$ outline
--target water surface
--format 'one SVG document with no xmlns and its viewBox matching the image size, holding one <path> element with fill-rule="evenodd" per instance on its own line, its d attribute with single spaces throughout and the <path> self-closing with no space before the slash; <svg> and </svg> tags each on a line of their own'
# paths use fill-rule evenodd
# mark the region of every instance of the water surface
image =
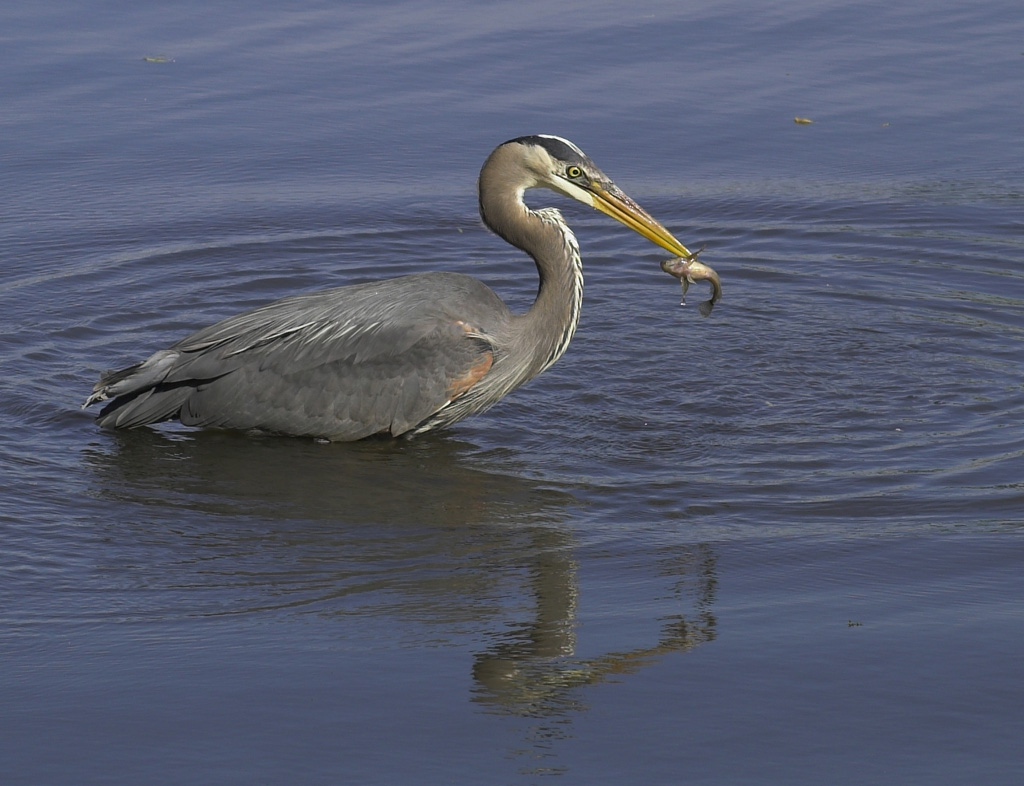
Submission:
<svg viewBox="0 0 1024 786">
<path fill-rule="evenodd" d="M 0 621 L 0 761 L 10 784 L 351 783 L 1019 783 L 1022 776 L 1024 478 L 1024 151 L 1024 21 L 1015 3 L 905 5 L 738 3 L 327 4 L 193 3 L 150 9 L 111 3 L 9 3 L 0 11 L 3 175 L 0 203 Z M 546 374 L 482 416 L 413 442 L 336 445 L 173 428 L 107 434 L 78 408 L 101 369 L 136 361 L 198 327 L 289 293 L 441 268 L 478 275 L 522 311 L 537 289 L 533 265 L 480 226 L 473 187 L 480 162 L 499 141 L 541 131 L 574 139 L 608 174 L 721 273 L 726 297 L 706 321 L 658 266 L 663 253 L 600 215 L 542 193 L 531 204 L 561 206 L 580 239 L 588 281 L 582 322 L 570 352 Z"/>
</svg>

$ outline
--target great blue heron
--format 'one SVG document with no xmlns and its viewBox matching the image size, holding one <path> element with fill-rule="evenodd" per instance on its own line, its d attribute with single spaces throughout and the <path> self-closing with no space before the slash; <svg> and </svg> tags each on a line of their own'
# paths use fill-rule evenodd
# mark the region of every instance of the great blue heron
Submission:
<svg viewBox="0 0 1024 786">
<path fill-rule="evenodd" d="M 534 258 L 541 279 L 536 300 L 526 314 L 513 314 L 489 287 L 467 275 L 437 271 L 289 297 L 204 328 L 130 368 L 104 373 L 83 406 L 110 399 L 96 419 L 102 427 L 127 428 L 176 419 L 190 426 L 249 430 L 345 441 L 376 435 L 411 435 L 446 426 L 483 410 L 552 365 L 565 351 L 577 326 L 584 286 L 578 242 L 556 208 L 529 209 L 523 201 L 524 190 L 543 186 L 601 210 L 683 260 L 691 279 L 711 280 L 718 295 L 718 277 L 620 189 L 574 144 L 556 136 L 536 135 L 513 139 L 497 147 L 484 163 L 479 179 L 480 214 L 490 230 Z"/>
</svg>

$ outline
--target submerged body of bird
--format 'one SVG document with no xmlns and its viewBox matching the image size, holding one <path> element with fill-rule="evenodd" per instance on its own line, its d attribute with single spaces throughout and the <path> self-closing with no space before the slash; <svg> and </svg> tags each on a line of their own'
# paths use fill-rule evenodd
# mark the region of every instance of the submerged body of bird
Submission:
<svg viewBox="0 0 1024 786">
<path fill-rule="evenodd" d="M 206 327 L 133 366 L 103 374 L 84 405 L 107 401 L 96 420 L 104 427 L 129 428 L 176 419 L 191 426 L 250 430 L 347 442 L 376 434 L 411 435 L 442 427 L 485 409 L 553 364 L 565 351 L 578 324 L 583 290 L 582 264 L 576 239 L 556 209 L 530 210 L 522 200 L 525 189 L 544 186 L 603 211 L 689 264 L 682 280 L 711 280 L 719 297 L 719 279 L 663 227 L 619 189 L 572 142 L 553 136 L 540 135 L 513 139 L 496 148 L 484 164 L 479 181 L 480 210 L 484 223 L 502 238 L 534 257 L 540 279 L 537 299 L 526 314 L 513 314 L 490 288 L 470 276 L 452 273 L 425 273 L 289 297 Z"/>
</svg>

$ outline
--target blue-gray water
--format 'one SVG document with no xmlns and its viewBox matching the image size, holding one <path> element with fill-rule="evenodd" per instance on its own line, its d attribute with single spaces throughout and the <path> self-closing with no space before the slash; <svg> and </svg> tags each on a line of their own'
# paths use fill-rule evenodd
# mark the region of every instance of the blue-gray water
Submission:
<svg viewBox="0 0 1024 786">
<path fill-rule="evenodd" d="M 3 784 L 367 783 L 1017 784 L 1024 780 L 1024 239 L 1024 15 L 1017 0 L 896 4 L 825 2 L 208 3 L 11 2 L 0 7 L 0 762 Z M 286 294 L 415 271 L 446 269 L 476 274 L 524 310 L 537 286 L 532 264 L 483 229 L 476 214 L 475 175 L 487 152 L 504 139 L 538 131 L 566 136 L 721 273 L 726 299 L 704 320 L 657 265 L 665 254 L 608 219 L 543 192 L 531 202 L 561 206 L 580 237 L 588 283 L 576 341 L 557 366 L 486 414 L 415 442 L 334 445 L 171 428 L 107 434 L 78 408 L 101 369 L 133 362 L 202 325 Z"/>
</svg>

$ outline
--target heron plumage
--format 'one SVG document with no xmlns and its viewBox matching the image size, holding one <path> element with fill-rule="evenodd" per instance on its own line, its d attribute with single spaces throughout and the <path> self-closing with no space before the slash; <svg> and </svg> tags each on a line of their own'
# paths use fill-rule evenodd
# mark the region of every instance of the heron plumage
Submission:
<svg viewBox="0 0 1024 786">
<path fill-rule="evenodd" d="M 100 426 L 128 427 L 178 418 L 186 425 L 246 429 L 348 440 L 380 433 L 403 434 L 448 405 L 451 382 L 467 374 L 491 348 L 486 339 L 489 330 L 500 331 L 511 315 L 495 293 L 473 277 L 450 273 L 427 273 L 290 297 L 216 323 L 180 341 L 135 368 L 134 374 L 121 372 L 102 378 L 94 395 L 101 401 L 112 387 L 115 398 L 99 415 Z M 475 331 L 469 335 L 459 323 L 472 323 Z"/>
<path fill-rule="evenodd" d="M 526 314 L 513 314 L 490 288 L 472 277 L 454 273 L 426 273 L 293 296 L 227 319 L 200 330 L 135 366 L 103 375 L 84 405 L 106 402 L 97 419 L 103 427 L 128 428 L 175 419 L 187 425 L 261 431 L 350 441 L 376 434 L 414 434 L 445 426 L 489 407 L 512 390 L 541 373 L 564 353 L 577 327 L 582 302 L 583 276 L 578 243 L 559 212 L 553 208 L 529 209 L 523 200 L 523 191 L 541 185 L 599 209 L 676 254 L 687 253 L 685 247 L 625 195 L 572 143 L 553 135 L 516 138 L 496 148 L 484 163 L 479 180 L 480 213 L 484 223 L 503 239 L 528 253 L 536 263 L 540 282 L 536 301 Z"/>
</svg>

